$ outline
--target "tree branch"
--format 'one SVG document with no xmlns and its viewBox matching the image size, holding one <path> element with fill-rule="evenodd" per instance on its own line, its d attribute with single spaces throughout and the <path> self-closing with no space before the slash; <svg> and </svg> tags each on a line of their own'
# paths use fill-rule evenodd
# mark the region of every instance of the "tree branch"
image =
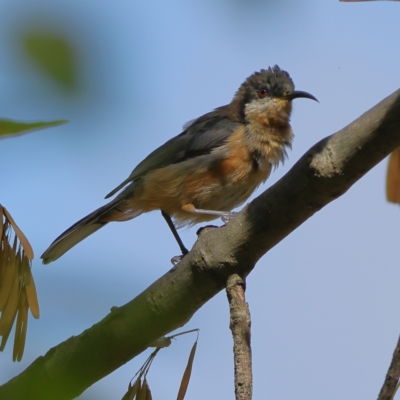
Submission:
<svg viewBox="0 0 400 400">
<path fill-rule="evenodd" d="M 233 274 L 228 278 L 226 290 L 230 308 L 230 328 L 232 332 L 234 347 L 234 360 L 235 382 L 235 396 L 236 400 L 252 400 L 252 368 L 251 341 L 251 330 L 250 332 L 251 321 L 249 307 L 245 300 L 245 283 L 239 275 Z"/>
<path fill-rule="evenodd" d="M 325 205 L 343 194 L 359 179 L 400 144 L 400 89 L 348 126 L 312 147 L 282 179 L 248 205 L 223 228 L 203 230 L 190 253 L 177 265 L 133 300 L 120 308 L 115 308 L 101 321 L 79 335 L 71 338 L 52 349 L 44 356 L 37 359 L 21 374 L 0 387 L 0 398 L 9 400 L 24 399 L 70 399 L 77 396 L 94 383 L 110 373 L 146 349 L 149 343 L 185 324 L 202 305 L 223 289 L 229 276 L 236 273 L 244 278 L 249 274 L 260 257 Z"/>
<path fill-rule="evenodd" d="M 391 400 L 394 398 L 400 377 L 400 337 L 395 348 L 393 355 L 390 367 L 386 375 L 385 380 L 378 397 L 378 400 Z"/>
</svg>

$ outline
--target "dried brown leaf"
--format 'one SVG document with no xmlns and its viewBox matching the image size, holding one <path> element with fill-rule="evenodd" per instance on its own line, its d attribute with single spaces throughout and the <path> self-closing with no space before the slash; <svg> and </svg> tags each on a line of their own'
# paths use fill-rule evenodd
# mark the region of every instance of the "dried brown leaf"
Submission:
<svg viewBox="0 0 400 400">
<path fill-rule="evenodd" d="M 138 391 L 136 399 L 139 400 L 146 400 L 147 392 L 147 383 L 145 378 L 141 386 Z"/>
<path fill-rule="evenodd" d="M 133 400 L 137 393 L 139 388 L 140 388 L 140 378 L 138 378 L 132 386 L 131 383 L 129 383 L 128 388 L 128 390 L 123 397 L 122 400 Z"/>
<path fill-rule="evenodd" d="M 146 385 L 146 399 L 144 400 L 152 400 L 152 396 L 151 391 L 148 384 L 146 377 L 143 384 Z"/>
<path fill-rule="evenodd" d="M 2 247 L 0 249 L 0 279 L 2 279 L 7 263 L 8 255 L 10 248 L 8 239 L 6 235 L 7 226 L 8 222 L 6 221 L 4 225 L 3 237 L 0 243 Z M 1 280 L 0 282 L 1 285 Z"/>
<path fill-rule="evenodd" d="M 28 310 L 29 306 L 25 291 L 22 291 L 19 301 L 18 314 L 15 332 L 14 342 L 13 357 L 13 361 L 18 360 L 16 361 L 21 361 L 23 354 L 25 345 L 27 328 L 28 318 Z"/>
<path fill-rule="evenodd" d="M 9 254 L 8 264 L 15 266 L 16 268 L 18 265 L 16 262 L 17 250 L 18 240 L 17 236 L 14 236 L 14 238 L 12 250 Z"/>
<path fill-rule="evenodd" d="M 8 263 L 8 266 L 12 266 L 16 268 L 17 274 L 18 272 L 18 268 L 19 264 L 18 261 L 17 248 L 18 240 L 17 236 L 14 236 L 14 240 L 12 249 L 9 251 L 9 255 L 7 263 Z"/>
<path fill-rule="evenodd" d="M 3 243 L 6 256 L 5 261 L 3 258 L 4 264 L 3 273 L 1 278 L 2 278 L 0 289 L 0 311 L 4 311 L 6 305 L 13 287 L 14 282 L 16 277 L 18 278 L 17 273 L 18 275 L 18 270 L 15 264 L 15 258 L 16 260 L 15 254 L 11 248 L 9 243 L 7 241 Z"/>
<path fill-rule="evenodd" d="M 5 222 L 4 220 L 4 224 L 3 223 L 3 206 L 0 205 L 0 244 L 1 244 L 3 232 L 3 225 L 4 225 L 4 228 L 5 226 Z M 1 248 L 0 246 L 0 250 L 1 252 Z"/>
<path fill-rule="evenodd" d="M 387 173 L 386 185 L 386 189 L 387 201 L 395 203 L 400 203 L 400 148 L 396 148 L 391 154 L 389 158 Z"/>
<path fill-rule="evenodd" d="M 19 281 L 18 276 L 19 275 L 15 274 L 13 283 L 10 295 L 5 306 L 0 319 L 0 333 L 3 337 L 0 346 L 0 351 L 3 351 L 13 324 L 18 309 L 19 297 Z"/>
<path fill-rule="evenodd" d="M 179 390 L 177 398 L 177 400 L 183 400 L 185 396 L 188 386 L 190 379 L 194 358 L 197 346 L 197 339 L 192 348 L 189 356 L 188 363 L 184 372 Z"/>
<path fill-rule="evenodd" d="M 24 288 L 26 292 L 27 299 L 32 316 L 37 319 L 40 317 L 40 313 L 37 295 L 36 289 L 28 258 L 24 256 L 22 260 L 23 273 L 25 284 Z"/>
<path fill-rule="evenodd" d="M 24 250 L 27 257 L 31 260 L 35 257 L 34 256 L 33 250 L 27 238 L 16 224 L 7 209 L 3 207 L 6 218 L 8 219 L 14 230 L 16 235 L 18 238 Z"/>
</svg>

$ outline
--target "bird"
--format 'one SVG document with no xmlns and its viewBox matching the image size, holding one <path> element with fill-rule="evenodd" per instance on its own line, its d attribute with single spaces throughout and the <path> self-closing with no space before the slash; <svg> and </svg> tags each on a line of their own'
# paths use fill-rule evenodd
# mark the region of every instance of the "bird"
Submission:
<svg viewBox="0 0 400 400">
<path fill-rule="evenodd" d="M 227 221 L 232 215 L 231 211 L 245 202 L 260 184 L 265 182 L 273 169 L 283 162 L 287 155 L 287 149 L 291 149 L 294 136 L 290 123 L 293 99 L 306 98 L 318 101 L 314 96 L 307 92 L 295 90 L 294 82 L 288 73 L 276 65 L 253 73 L 240 86 L 229 104 L 219 107 L 187 123 L 182 132 L 156 149 L 137 165 L 128 177 L 105 197 L 107 199 L 120 192 L 115 198 L 77 222 L 55 239 L 41 257 L 44 265 L 54 261 L 87 237 L 110 222 L 130 220 L 150 211 L 160 210 L 179 246 L 183 256 L 188 252 L 176 230 L 221 217 Z"/>
</svg>

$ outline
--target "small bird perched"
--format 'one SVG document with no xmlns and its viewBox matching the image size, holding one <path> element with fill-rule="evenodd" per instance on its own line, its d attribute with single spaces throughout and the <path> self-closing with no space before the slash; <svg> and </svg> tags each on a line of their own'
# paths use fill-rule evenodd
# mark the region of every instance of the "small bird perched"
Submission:
<svg viewBox="0 0 400 400">
<path fill-rule="evenodd" d="M 56 239 L 41 257 L 44 264 L 54 261 L 82 240 L 111 221 L 124 221 L 132 219 L 143 213 L 156 210 L 161 210 L 184 255 L 188 253 L 177 232 L 176 227 L 188 226 L 220 217 L 229 217 L 231 210 L 245 202 L 257 187 L 269 177 L 272 168 L 283 162 L 286 155 L 286 148 L 291 148 L 293 133 L 289 122 L 292 108 L 292 100 L 299 98 L 317 99 L 307 92 L 295 91 L 293 82 L 288 73 L 275 65 L 273 68 L 263 69 L 247 78 L 237 91 L 230 104 L 218 108 L 190 122 L 183 132 L 171 139 L 147 156 L 132 172 L 128 178 L 105 197 L 109 198 L 124 188 L 112 201 L 96 210 L 73 225 Z"/>
</svg>

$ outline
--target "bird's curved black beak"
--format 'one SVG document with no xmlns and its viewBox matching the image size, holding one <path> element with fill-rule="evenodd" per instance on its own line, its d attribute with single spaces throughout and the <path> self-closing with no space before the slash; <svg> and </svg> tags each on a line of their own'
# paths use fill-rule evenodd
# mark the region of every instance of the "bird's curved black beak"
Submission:
<svg viewBox="0 0 400 400">
<path fill-rule="evenodd" d="M 284 94 L 284 98 L 291 100 L 298 98 L 306 98 L 314 100 L 318 102 L 319 102 L 318 99 L 309 93 L 304 91 L 293 91 L 292 93 L 285 95 Z"/>
</svg>

